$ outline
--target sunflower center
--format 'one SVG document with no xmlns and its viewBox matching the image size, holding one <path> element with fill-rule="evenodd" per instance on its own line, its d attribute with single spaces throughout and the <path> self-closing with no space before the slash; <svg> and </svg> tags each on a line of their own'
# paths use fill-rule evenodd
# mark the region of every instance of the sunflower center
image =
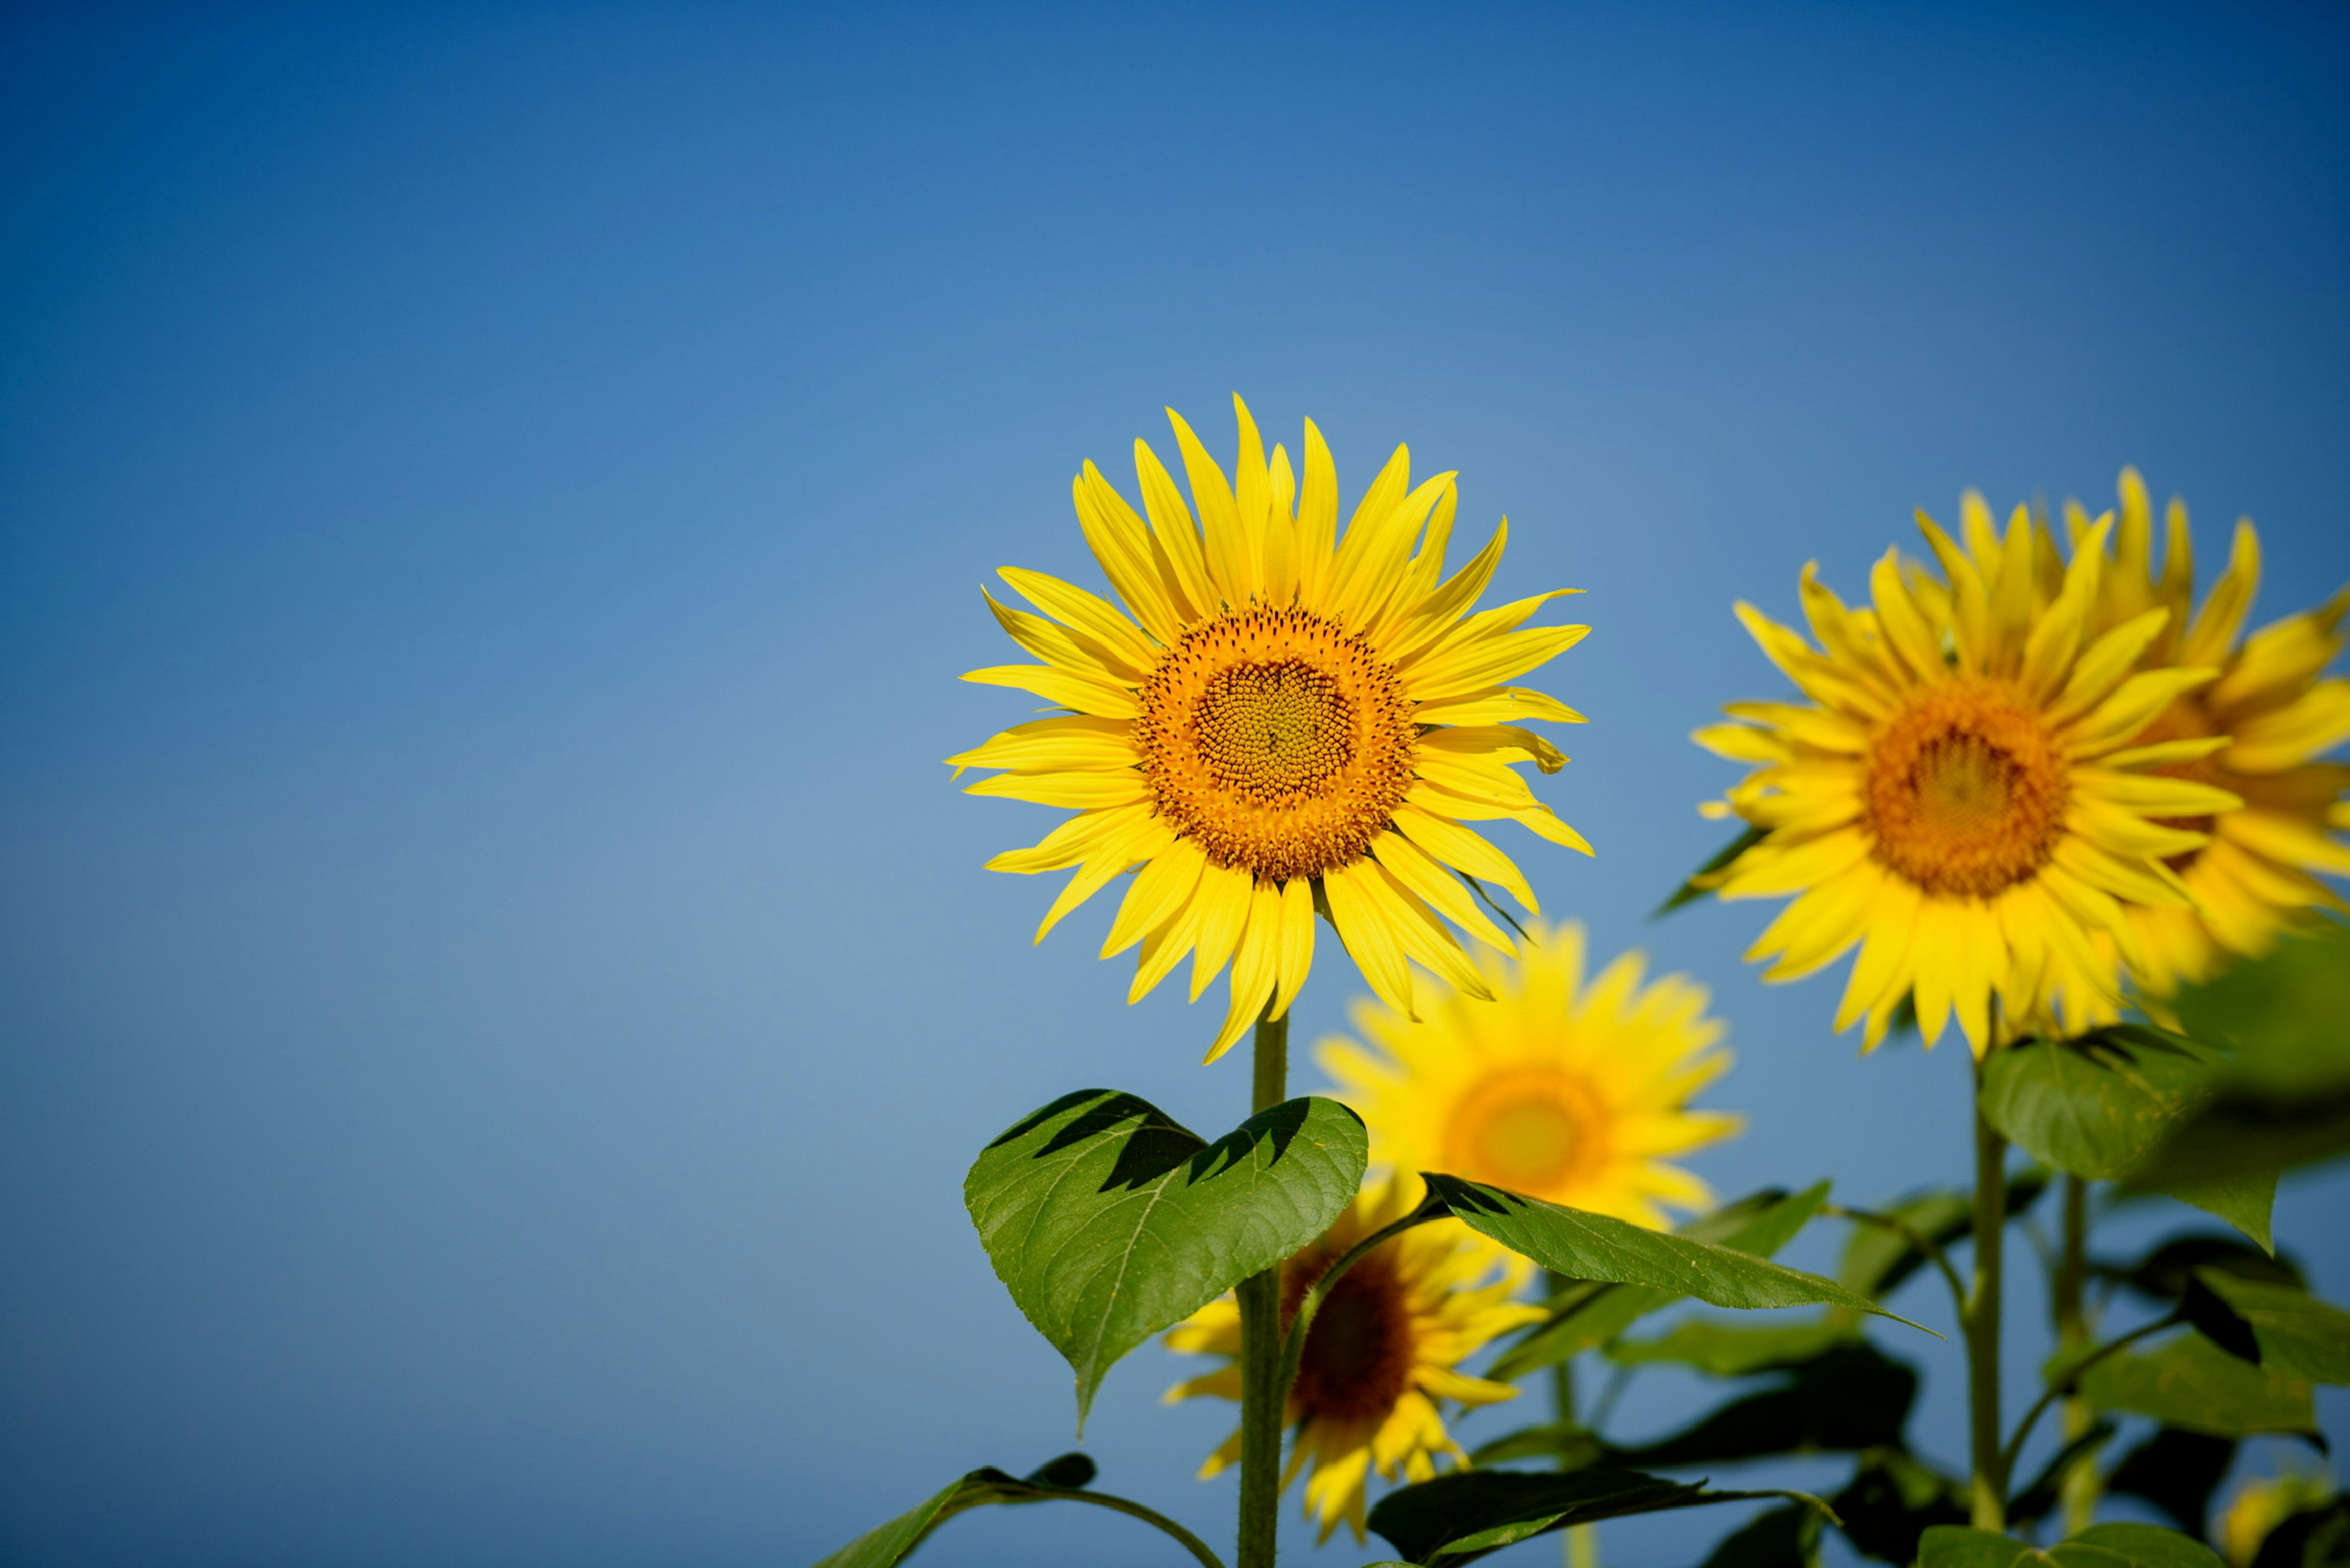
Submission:
<svg viewBox="0 0 2350 1568">
<path fill-rule="evenodd" d="M 1325 1298 L 1307 1333 L 1291 1397 L 1301 1421 L 1377 1422 L 1383 1419 L 1409 1387 L 1415 1342 L 1404 1284 L 1391 1260 L 1375 1251 L 1352 1267 Z M 1281 1320 L 1286 1327 L 1305 1293 L 1336 1258 L 1324 1252 L 1296 1259 L 1284 1270 Z"/>
<path fill-rule="evenodd" d="M 1304 609 L 1254 607 L 1196 626 L 1168 650 L 1143 686 L 1133 737 L 1159 814 L 1178 834 L 1198 842 L 1214 864 L 1276 881 L 1323 874 L 1360 858 L 1409 791 L 1419 732 L 1399 680 L 1364 639 Z"/>
<path fill-rule="evenodd" d="M 1500 1073 L 1473 1086 L 1455 1104 L 1443 1133 L 1447 1168 L 1481 1181 L 1536 1196 L 1555 1196 L 1574 1189 L 1607 1158 L 1601 1109 L 1587 1081 L 1555 1068 L 1536 1065 Z"/>
<path fill-rule="evenodd" d="M 2036 873 L 2051 858 L 2060 838 L 2068 794 L 2066 764 L 2046 726 L 2015 689 L 1995 680 L 1962 680 L 1933 688 L 1892 719 L 1871 743 L 1864 772 L 1862 814 L 1879 863 L 1928 894 L 1987 899 Z"/>
</svg>

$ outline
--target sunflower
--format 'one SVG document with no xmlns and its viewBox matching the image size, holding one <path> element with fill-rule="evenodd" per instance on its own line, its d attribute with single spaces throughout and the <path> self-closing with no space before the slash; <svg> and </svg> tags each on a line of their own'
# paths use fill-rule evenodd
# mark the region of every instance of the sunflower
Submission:
<svg viewBox="0 0 2350 1568">
<path fill-rule="evenodd" d="M 2238 523 L 2230 561 L 2194 615 L 2191 535 L 2184 503 L 2170 501 L 2162 568 L 2154 568 L 2154 521 L 2146 485 L 2135 469 L 2122 471 L 2113 556 L 2104 564 L 2093 628 L 2101 632 L 2158 607 L 2169 618 L 2140 659 L 2143 667 L 2216 667 L 2216 680 L 2179 695 L 2133 740 L 2135 745 L 2173 744 L 2178 754 L 2155 772 L 2218 787 L 2244 800 L 2240 811 L 2187 816 L 2171 824 L 2209 835 L 2209 842 L 2167 858 L 2194 900 L 2192 907 L 2129 907 L 2127 914 L 2142 959 L 2135 968 L 2140 984 L 2158 998 L 2210 977 L 2230 955 L 2259 957 L 2310 908 L 2343 908 L 2340 898 L 2313 874 L 2350 875 L 2350 851 L 2333 834 L 2350 826 L 2350 766 L 2314 760 L 2350 736 L 2350 680 L 2323 677 L 2345 643 L 2340 629 L 2350 591 L 2342 589 L 2322 606 L 2241 635 L 2261 575 L 2259 536 L 2248 519 Z M 2077 504 L 2067 504 L 2068 535 L 2076 555 L 2095 526 Z"/>
<path fill-rule="evenodd" d="M 1342 1038 L 1324 1042 L 1317 1059 L 1370 1129 L 1372 1161 L 1402 1175 L 1437 1169 L 1565 1205 L 1659 1228 L 1667 1221 L 1659 1204 L 1700 1210 L 1711 1201 L 1704 1183 L 1663 1158 L 1719 1140 L 1738 1129 L 1741 1117 L 1686 1108 L 1690 1098 L 1731 1064 L 1728 1053 L 1712 1050 L 1723 1026 L 1705 1016 L 1707 992 L 1680 975 L 1644 984 L 1641 955 L 1625 953 L 1586 985 L 1584 932 L 1572 923 L 1552 929 L 1536 923 L 1529 931 L 1521 960 L 1487 959 L 1491 1001 L 1452 994 L 1415 1022 L 1367 1002 L 1355 1012 L 1357 1029 L 1385 1050 L 1378 1055 Z"/>
<path fill-rule="evenodd" d="M 1442 570 L 1458 498 L 1452 472 L 1410 484 L 1408 451 L 1399 446 L 1338 536 L 1336 467 L 1317 429 L 1305 425 L 1302 483 L 1280 446 L 1268 462 L 1249 410 L 1236 397 L 1240 452 L 1231 482 L 1180 416 L 1169 410 L 1199 521 L 1155 453 L 1138 440 L 1135 453 L 1147 522 L 1088 462 L 1073 483 L 1079 525 L 1124 607 L 1045 574 L 1004 567 L 1000 576 L 1040 614 L 988 603 L 1007 633 L 1042 662 L 974 670 L 963 680 L 1030 691 L 1067 711 L 1010 729 L 949 764 L 1004 770 L 968 792 L 1078 809 L 1035 846 L 994 857 L 991 868 L 1024 874 L 1075 867 L 1035 939 L 1117 876 L 1139 866 L 1102 949 L 1105 959 L 1140 944 L 1133 1002 L 1191 955 L 1193 1000 L 1231 964 L 1231 1006 L 1208 1058 L 1222 1054 L 1258 1016 L 1283 1017 L 1311 966 L 1316 910 L 1327 917 L 1376 992 L 1403 1013 L 1413 1011 L 1412 962 L 1463 990 L 1483 984 L 1446 920 L 1505 950 L 1512 945 L 1453 873 L 1499 883 L 1532 911 L 1535 899 L 1513 862 L 1464 822 L 1509 819 L 1586 855 L 1589 845 L 1532 794 L 1513 763 L 1555 773 L 1566 760 L 1520 720 L 1581 721 L 1555 698 L 1507 683 L 1580 641 L 1588 628 L 1523 626 L 1558 590 L 1469 615 L 1502 558 L 1508 523 L 1457 573 Z"/>
<path fill-rule="evenodd" d="M 1494 1258 L 1453 1226 L 1425 1226 L 1405 1231 L 1359 1260 L 1327 1294 L 1307 1332 L 1284 1419 L 1297 1430 L 1283 1486 L 1312 1461 L 1303 1502 L 1326 1542 L 1342 1519 L 1364 1541 L 1368 1475 L 1418 1481 L 1433 1478 L 1440 1455 L 1466 1465 L 1466 1456 L 1448 1434 L 1437 1402 L 1448 1399 L 1468 1408 L 1515 1397 L 1516 1388 L 1457 1371 L 1459 1365 L 1493 1338 L 1544 1316 L 1541 1309 L 1511 1301 L 1512 1280 L 1493 1277 Z M 1395 1179 L 1367 1189 L 1323 1237 L 1284 1264 L 1281 1319 L 1285 1331 L 1305 1294 L 1336 1259 L 1364 1238 L 1408 1214 L 1416 1203 L 1417 1181 Z M 1170 1350 L 1227 1356 L 1229 1365 L 1169 1389 L 1168 1403 L 1206 1395 L 1239 1401 L 1240 1315 L 1229 1294 L 1211 1303 L 1166 1334 Z M 1237 1431 L 1202 1465 L 1201 1479 L 1211 1478 L 1239 1459 Z"/>
<path fill-rule="evenodd" d="M 1906 997 L 1929 1045 L 1954 1014 L 1976 1054 L 2028 1029 L 2078 1033 L 2118 1006 L 2114 950 L 2137 966 L 2142 958 L 2126 905 L 2187 907 L 2192 899 L 2168 858 L 2203 848 L 2210 836 L 2183 823 L 2236 809 L 2241 798 L 2210 784 L 2153 773 L 2192 749 L 2137 740 L 2159 713 L 2219 674 L 2213 666 L 2136 668 L 2173 617 L 2158 605 L 2105 629 L 2097 626 L 2107 524 L 2093 524 L 2047 593 L 2040 542 L 2022 507 L 2002 535 L 1981 497 L 1964 499 L 1960 544 L 1921 513 L 1918 523 L 1945 576 L 1939 581 L 1888 551 L 1871 571 L 1872 607 L 1847 607 L 1805 566 L 1800 593 L 1818 648 L 1742 602 L 1740 618 L 1808 702 L 1731 704 L 1734 722 L 1697 732 L 1700 744 L 1757 768 L 1708 814 L 1742 816 L 1762 836 L 1706 882 L 1726 898 L 1796 895 L 1747 955 L 1774 961 L 1764 978 L 1783 981 L 1814 972 L 1859 945 L 1835 1026 L 1866 1019 L 1865 1049 L 1877 1045 Z"/>
</svg>

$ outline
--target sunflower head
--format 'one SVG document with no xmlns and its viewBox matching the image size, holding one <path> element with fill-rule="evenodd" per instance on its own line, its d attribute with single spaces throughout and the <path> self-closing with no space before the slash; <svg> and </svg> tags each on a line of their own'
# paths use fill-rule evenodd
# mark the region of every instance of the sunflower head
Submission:
<svg viewBox="0 0 2350 1568">
<path fill-rule="evenodd" d="M 2106 632 L 2157 607 L 2169 618 L 2138 659 L 2141 670 L 2211 667 L 2217 679 L 2180 693 L 2131 741 L 2134 749 L 2160 755 L 2150 772 L 2228 792 L 2244 801 L 2241 810 L 2167 817 L 2162 825 L 2200 835 L 2203 842 L 2164 857 L 2193 901 L 2172 907 L 2132 905 L 2126 910 L 2137 953 L 2133 971 L 2141 988 L 2159 998 L 2209 977 L 2231 956 L 2258 957 L 2315 909 L 2345 907 L 2319 877 L 2350 875 L 2350 852 L 2338 835 L 2350 825 L 2350 766 L 2321 759 L 2350 735 L 2350 681 L 2324 674 L 2345 647 L 2342 623 L 2350 591 L 2245 635 L 2244 628 L 2260 577 L 2260 539 L 2249 519 L 2238 522 L 2228 565 L 2196 607 L 2191 531 L 2185 504 L 2175 497 L 2167 507 L 2163 558 L 2155 563 L 2153 507 L 2137 472 L 2126 468 L 2119 481 L 2117 511 L 2092 520 L 2076 502 L 2065 506 L 2067 545 L 2076 557 L 2102 530 L 2111 547 L 2102 564 L 2095 628 Z"/>
<path fill-rule="evenodd" d="M 1514 960 L 1497 956 L 1484 963 L 1490 996 L 1448 996 L 1414 1021 L 1375 1004 L 1358 1007 L 1355 1023 L 1376 1050 L 1340 1038 L 1323 1043 L 1318 1060 L 1370 1131 L 1372 1162 L 1403 1175 L 1440 1170 L 1555 1202 L 1660 1228 L 1664 1204 L 1697 1210 L 1711 1202 L 1704 1183 L 1667 1159 L 1718 1140 L 1738 1129 L 1738 1116 L 1688 1108 L 1690 1098 L 1731 1064 L 1703 988 L 1676 974 L 1644 983 L 1641 955 L 1626 953 L 1586 982 L 1584 932 L 1574 923 L 1551 929 L 1536 922 Z"/>
<path fill-rule="evenodd" d="M 1417 1481 L 1433 1478 L 1439 1458 L 1465 1458 L 1444 1427 L 1440 1401 L 1471 1407 L 1515 1397 L 1515 1388 L 1461 1373 L 1459 1366 L 1492 1338 L 1543 1317 L 1541 1309 L 1511 1301 L 1512 1281 L 1495 1277 L 1492 1253 L 1466 1241 L 1456 1226 L 1433 1225 L 1408 1231 L 1361 1259 L 1330 1289 L 1307 1332 L 1285 1416 L 1296 1434 L 1284 1485 L 1310 1467 L 1304 1506 L 1326 1542 L 1343 1520 L 1363 1542 L 1369 1476 Z M 1417 1181 L 1386 1181 L 1367 1189 L 1323 1237 L 1284 1264 L 1281 1316 L 1285 1330 L 1304 1296 L 1338 1258 L 1364 1238 L 1409 1213 L 1417 1201 Z M 1168 1333 L 1167 1343 L 1174 1351 L 1222 1357 L 1227 1365 L 1170 1388 L 1168 1402 L 1205 1396 L 1239 1400 L 1240 1319 L 1235 1300 L 1226 1295 Z M 1201 1468 L 1203 1480 L 1238 1461 L 1240 1438 L 1236 1431 Z"/>
<path fill-rule="evenodd" d="M 1471 614 L 1501 560 L 1507 529 L 1448 576 L 1457 491 L 1451 472 L 1411 484 L 1408 452 L 1399 447 L 1339 531 L 1336 471 L 1315 427 L 1305 424 L 1302 476 L 1278 445 L 1268 459 L 1249 410 L 1235 399 L 1241 441 L 1231 477 L 1170 410 L 1191 501 L 1148 444 L 1136 442 L 1139 513 L 1089 462 L 1073 483 L 1077 519 L 1118 602 L 1043 574 L 1006 567 L 1001 575 L 1035 613 L 987 601 L 1003 628 L 1040 662 L 976 670 L 964 679 L 1033 691 L 1064 711 L 1004 732 L 950 764 L 1001 770 L 969 791 L 1076 809 L 1044 842 L 990 861 L 1006 872 L 1074 871 L 1036 935 L 1121 875 L 1134 870 L 1102 955 L 1140 948 L 1130 1001 L 1141 997 L 1189 956 L 1194 1000 L 1229 964 L 1232 1002 L 1209 1057 L 1222 1054 L 1258 1017 L 1283 1017 L 1312 964 L 1316 910 L 1329 919 L 1376 992 L 1406 1014 L 1414 1010 L 1414 964 L 1459 989 L 1483 985 L 1455 929 L 1507 950 L 1512 940 L 1480 909 L 1461 876 L 1495 881 L 1533 911 L 1534 897 L 1513 863 L 1466 823 L 1506 819 L 1586 854 L 1589 846 L 1530 793 L 1517 764 L 1555 773 L 1566 760 L 1523 722 L 1581 719 L 1547 695 L 1509 683 L 1577 642 L 1588 628 L 1525 625 L 1557 592 Z"/>
<path fill-rule="evenodd" d="M 1699 731 L 1698 742 L 1754 769 L 1708 815 L 1741 815 L 1763 836 L 1709 881 L 1724 898 L 1794 897 L 1749 953 L 1774 981 L 1806 976 L 1858 947 L 1836 1025 L 1866 1020 L 1866 1047 L 1879 1043 L 1904 999 L 1911 999 L 1929 1045 L 1954 1016 L 1977 1053 L 2022 1032 L 2056 1028 L 2071 1034 L 2116 1014 L 2121 957 L 2137 965 L 2142 953 L 2128 909 L 2187 907 L 2192 898 L 2170 861 L 2211 841 L 2203 821 L 2236 810 L 2242 799 L 2230 788 L 2157 771 L 2183 753 L 2140 741 L 2160 714 L 2220 674 L 2209 663 L 2144 665 L 2176 615 L 2170 603 L 2136 603 L 2107 589 L 2105 523 L 2091 525 L 2066 564 L 2019 507 L 2002 534 L 1981 496 L 1968 494 L 1957 537 L 1918 514 L 1939 576 L 1888 551 L 1871 572 L 1872 604 L 1848 607 L 1806 566 L 1800 592 L 1814 641 L 1741 603 L 1739 616 L 1804 700 L 1730 706 L 1734 722 Z"/>
</svg>

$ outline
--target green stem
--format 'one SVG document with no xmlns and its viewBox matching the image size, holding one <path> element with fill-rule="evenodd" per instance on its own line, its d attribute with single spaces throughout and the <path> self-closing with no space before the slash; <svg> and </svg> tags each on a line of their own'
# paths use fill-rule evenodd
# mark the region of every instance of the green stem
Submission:
<svg viewBox="0 0 2350 1568">
<path fill-rule="evenodd" d="M 1572 1357 L 1554 1364 L 1551 1381 L 1557 1423 L 1563 1428 L 1574 1427 L 1578 1421 Z M 1571 1525 L 1565 1532 L 1564 1552 L 1566 1568 L 1597 1568 L 1598 1559 L 1596 1528 L 1587 1524 Z M 1576 1282 L 1545 1270 L 1545 1294 L 1553 1299 Z M 1570 1468 L 1573 1459 L 1563 1454 L 1559 1464 L 1562 1470 Z"/>
<path fill-rule="evenodd" d="M 1280 1321 L 1282 1267 L 1278 1264 L 1242 1282 L 1236 1291 L 1241 1318 L 1241 1488 L 1237 1550 L 1237 1568 L 1274 1568 L 1276 1551 L 1283 1436 L 1285 1416 L 1283 1334 Z M 1253 1113 L 1270 1108 L 1286 1099 L 1287 1018 L 1261 1020 L 1256 1025 L 1253 1046 Z"/>
<path fill-rule="evenodd" d="M 2000 1386 L 2003 1233 L 2005 1219 L 2004 1162 L 2006 1141 L 1982 1115 L 1978 1105 L 1975 1118 L 1976 1174 L 1972 1243 L 1972 1278 L 1965 1320 L 1965 1337 L 1969 1361 L 1971 1473 L 1970 1483 L 1971 1522 L 1976 1529 L 2004 1532 L 2006 1484 L 2001 1441 Z"/>
<path fill-rule="evenodd" d="M 2064 1181 L 2061 1251 L 2054 1285 L 2054 1314 L 2061 1354 L 2069 1360 L 2089 1344 L 2091 1331 L 2085 1307 L 2087 1212 L 2087 1180 L 2078 1176 L 2068 1176 Z M 2076 1535 L 2093 1525 L 2101 1491 L 2101 1479 L 2093 1455 L 2077 1463 L 2065 1478 L 2062 1491 L 2066 1537 Z M 2085 1401 L 2075 1396 L 2067 1397 L 2063 1408 L 2064 1434 L 2068 1442 L 2088 1431 L 2096 1417 Z"/>
</svg>

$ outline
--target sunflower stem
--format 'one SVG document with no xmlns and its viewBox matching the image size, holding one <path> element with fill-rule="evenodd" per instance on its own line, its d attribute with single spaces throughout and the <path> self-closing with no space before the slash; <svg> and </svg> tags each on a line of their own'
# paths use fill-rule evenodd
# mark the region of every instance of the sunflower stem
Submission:
<svg viewBox="0 0 2350 1568">
<path fill-rule="evenodd" d="M 2082 1177 L 2067 1176 L 2064 1185 L 2061 1254 L 2054 1282 L 2054 1313 L 2061 1353 L 2069 1359 L 2086 1346 L 2092 1335 L 2085 1307 L 2087 1216 L 2087 1180 Z M 2101 1480 L 2094 1457 L 2075 1465 L 2064 1482 L 2063 1498 L 2066 1537 L 2075 1535 L 2093 1525 L 2101 1491 Z M 2076 1396 L 2068 1397 L 2063 1408 L 2064 1432 L 2068 1442 L 2088 1431 L 2095 1417 L 2087 1402 Z"/>
<path fill-rule="evenodd" d="M 1964 1324 L 1969 1365 L 1971 1472 L 1971 1524 L 1978 1529 L 2004 1532 L 2006 1478 L 2002 1448 L 2000 1394 L 2003 1233 L 2005 1220 L 2004 1160 L 2007 1142 L 1982 1115 L 1978 1102 L 1974 1119 L 1976 1163 L 1972 1245 L 1972 1279 Z M 1979 1092 L 1981 1066 L 1976 1068 Z"/>
<path fill-rule="evenodd" d="M 1273 1568 L 1276 1553 L 1282 1441 L 1285 1411 L 1283 1335 L 1280 1322 L 1282 1267 L 1278 1264 L 1242 1282 L 1237 1290 L 1242 1332 L 1241 1490 L 1236 1558 L 1238 1568 Z M 1261 1018 L 1254 1030 L 1252 1114 L 1282 1103 L 1286 1096 L 1287 1018 Z"/>
<path fill-rule="evenodd" d="M 1552 1386 L 1557 1424 L 1564 1429 L 1579 1428 L 1572 1357 L 1556 1362 L 1552 1368 Z M 1570 1526 L 1565 1533 L 1564 1554 L 1566 1568 L 1598 1568 L 1598 1552 L 1596 1527 L 1587 1523 Z M 1555 1298 L 1576 1282 L 1545 1270 L 1545 1296 Z M 1573 1469 L 1575 1460 L 1563 1451 L 1559 1461 L 1561 1470 Z"/>
</svg>

